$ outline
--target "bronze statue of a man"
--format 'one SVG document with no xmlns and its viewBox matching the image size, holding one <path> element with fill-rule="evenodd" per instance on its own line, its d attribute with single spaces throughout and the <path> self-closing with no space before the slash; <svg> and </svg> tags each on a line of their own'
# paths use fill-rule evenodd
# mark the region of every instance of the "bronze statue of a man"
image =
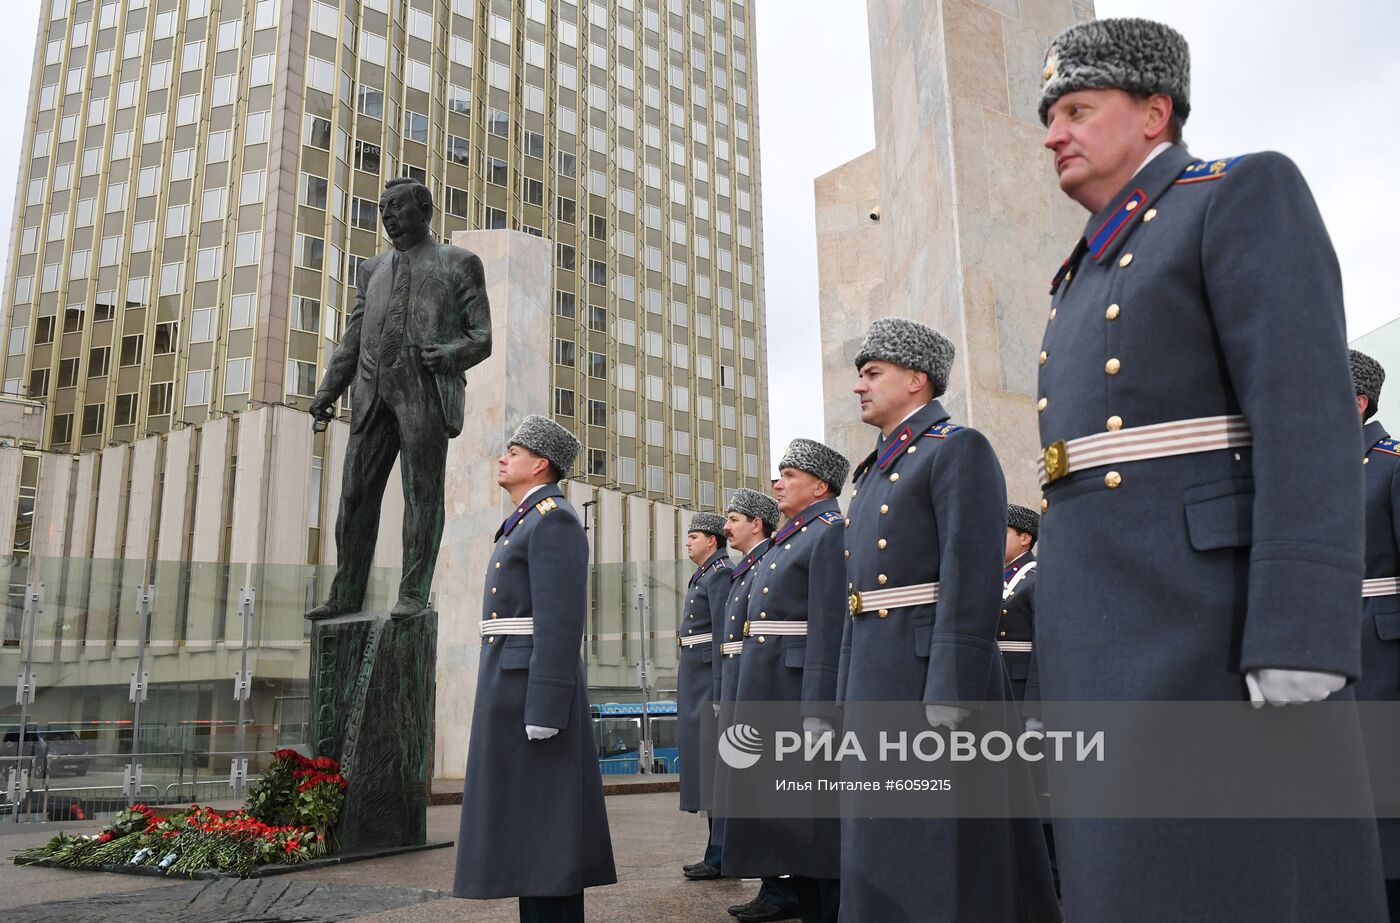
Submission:
<svg viewBox="0 0 1400 923">
<path fill-rule="evenodd" d="M 358 268 L 356 305 L 309 411 L 321 427 L 334 416 L 333 403 L 349 388 L 352 417 L 336 531 L 338 567 L 327 601 L 305 614 L 313 620 L 361 610 L 378 530 L 383 492 L 396 457 L 400 458 L 405 510 L 403 528 L 403 568 L 398 599 L 390 614 L 398 619 L 416 615 L 426 607 L 444 522 L 444 479 L 448 440 L 461 432 L 464 418 L 465 370 L 487 358 L 491 351 L 491 324 L 482 263 L 475 253 L 435 241 L 429 229 L 433 206 L 430 190 L 414 179 L 399 178 L 389 181 L 379 202 L 382 221 L 395 249 L 364 261 Z"/>
</svg>

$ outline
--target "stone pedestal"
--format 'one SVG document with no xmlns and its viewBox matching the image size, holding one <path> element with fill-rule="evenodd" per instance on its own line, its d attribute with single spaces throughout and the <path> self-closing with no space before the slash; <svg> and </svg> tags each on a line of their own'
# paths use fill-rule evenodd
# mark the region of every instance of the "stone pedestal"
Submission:
<svg viewBox="0 0 1400 923">
<path fill-rule="evenodd" d="M 384 613 L 357 613 L 313 623 L 311 690 L 313 708 L 312 747 L 316 755 L 336 758 L 349 785 L 335 836 L 342 852 L 425 845 L 429 772 L 432 762 L 436 680 L 437 613 L 430 610 L 410 619 L 394 620 Z"/>
</svg>

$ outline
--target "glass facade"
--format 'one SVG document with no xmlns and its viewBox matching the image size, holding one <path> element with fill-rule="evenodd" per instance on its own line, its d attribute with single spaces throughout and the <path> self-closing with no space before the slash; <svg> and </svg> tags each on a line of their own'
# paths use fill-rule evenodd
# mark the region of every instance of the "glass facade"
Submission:
<svg viewBox="0 0 1400 923">
<path fill-rule="evenodd" d="M 44 0 L 8 280 L 4 392 L 46 402 L 47 432 L 39 447 L 81 452 L 272 403 L 305 407 L 353 306 L 358 265 L 387 245 L 378 230 L 377 198 L 387 178 L 414 175 L 434 191 L 438 235 L 476 228 L 508 228 L 543 236 L 555 243 L 552 410 L 585 444 L 583 480 L 694 507 L 714 508 L 737 486 L 766 487 L 768 471 L 760 202 L 751 0 Z"/>
</svg>

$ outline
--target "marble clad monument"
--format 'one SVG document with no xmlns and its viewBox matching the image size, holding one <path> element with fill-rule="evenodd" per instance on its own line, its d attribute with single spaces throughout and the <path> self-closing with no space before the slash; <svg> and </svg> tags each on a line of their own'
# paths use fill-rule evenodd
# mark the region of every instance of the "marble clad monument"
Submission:
<svg viewBox="0 0 1400 923">
<path fill-rule="evenodd" d="M 991 439 L 1005 472 L 1010 501 L 1039 509 L 1035 463 L 1038 451 L 1035 403 L 1037 356 L 1045 324 L 1050 280 L 1084 228 L 1083 211 L 1060 192 L 1050 158 L 1044 155 L 1037 107 L 1045 47 L 1065 27 L 1095 16 L 1090 0 L 867 0 L 877 148 L 815 180 L 826 443 L 854 459 L 870 450 L 869 429 L 860 423 L 852 362 L 869 322 L 880 316 L 901 315 L 933 326 L 952 340 L 958 352 L 944 403 L 955 422 L 976 427 Z"/>
</svg>

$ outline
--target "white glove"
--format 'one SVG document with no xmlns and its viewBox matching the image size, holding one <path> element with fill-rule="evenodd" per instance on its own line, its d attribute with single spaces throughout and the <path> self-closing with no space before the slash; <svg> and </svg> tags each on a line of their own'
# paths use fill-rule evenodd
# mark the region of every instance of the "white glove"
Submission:
<svg viewBox="0 0 1400 923">
<path fill-rule="evenodd" d="M 820 739 L 825 734 L 834 733 L 835 728 L 832 722 L 826 718 L 818 716 L 806 716 L 803 720 L 803 727 L 804 735 L 809 746 L 815 741 Z"/>
<path fill-rule="evenodd" d="M 531 725 L 527 724 L 525 727 L 527 738 L 531 740 L 544 740 L 555 736 L 559 733 L 559 729 Z"/>
<path fill-rule="evenodd" d="M 1025 720 L 1025 730 L 1028 732 L 1035 732 L 1039 733 L 1044 731 L 1044 726 L 1043 722 L 1039 717 L 1033 716 L 1028 716 Z"/>
<path fill-rule="evenodd" d="M 719 718 L 721 709 L 720 703 L 716 702 L 712 703 L 713 713 L 715 718 Z"/>
<path fill-rule="evenodd" d="M 1269 668 L 1249 671 L 1246 675 L 1246 683 L 1252 705 L 1257 709 L 1267 703 L 1275 706 L 1322 701 L 1345 686 L 1347 678 L 1338 674 L 1323 672 Z"/>
<path fill-rule="evenodd" d="M 958 723 L 970 715 L 971 711 L 967 709 L 952 706 L 926 705 L 925 710 L 926 719 L 931 728 L 944 727 L 951 729 Z"/>
</svg>

